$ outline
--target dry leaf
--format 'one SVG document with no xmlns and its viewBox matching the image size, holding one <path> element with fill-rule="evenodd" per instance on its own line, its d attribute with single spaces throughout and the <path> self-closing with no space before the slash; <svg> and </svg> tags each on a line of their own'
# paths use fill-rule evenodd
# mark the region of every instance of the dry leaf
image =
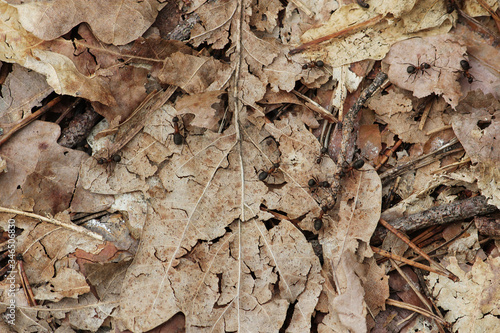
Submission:
<svg viewBox="0 0 500 333">
<path fill-rule="evenodd" d="M 30 114 L 33 107 L 42 105 L 39 103 L 53 91 L 47 84 L 45 77 L 35 72 L 29 71 L 25 68 L 15 64 L 12 67 L 12 71 L 2 86 L 0 104 L 0 118 L 3 122 L 2 127 L 6 133 L 5 123 L 11 123 L 23 119 L 25 116 Z"/>
<path fill-rule="evenodd" d="M 137 2 L 130 0 L 126 0 L 120 3 L 104 2 L 73 1 L 69 3 L 64 0 L 55 0 L 47 2 L 30 2 L 13 6 L 18 10 L 20 22 L 25 29 L 41 39 L 50 40 L 60 37 L 82 22 L 88 23 L 96 35 L 98 39 L 107 44 L 122 45 L 129 43 L 142 35 L 154 21 L 161 6 L 157 1 L 150 0 Z M 132 30 L 129 22 L 134 22 Z"/>
<path fill-rule="evenodd" d="M 498 283 L 498 274 L 500 262 L 500 257 L 491 257 L 483 262 L 478 258 L 469 271 L 464 271 L 458 264 L 455 258 L 450 257 L 450 263 L 446 268 L 452 272 L 460 278 L 460 282 L 455 282 L 431 272 L 427 279 L 433 295 L 437 300 L 437 305 L 447 311 L 444 319 L 453 324 L 453 332 L 493 332 L 500 323 L 498 318 L 500 306 L 499 302 L 500 298 L 500 291 Z"/>
<path fill-rule="evenodd" d="M 452 119 L 453 128 L 456 134 L 473 163 L 477 163 L 474 174 L 478 181 L 478 185 L 481 189 L 483 194 L 489 197 L 492 205 L 493 204 L 500 208 L 500 195 L 498 190 L 500 181 L 500 171 L 498 167 L 500 160 L 500 153 L 498 141 L 499 125 L 499 111 L 500 106 L 497 100 L 490 95 L 485 96 L 479 92 L 472 92 L 467 97 L 457 108 L 458 113 Z"/>
</svg>

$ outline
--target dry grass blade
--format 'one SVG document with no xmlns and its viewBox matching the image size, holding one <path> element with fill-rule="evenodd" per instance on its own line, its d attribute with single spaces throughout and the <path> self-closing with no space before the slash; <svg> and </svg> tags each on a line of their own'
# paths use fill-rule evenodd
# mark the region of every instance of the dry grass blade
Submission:
<svg viewBox="0 0 500 333">
<path fill-rule="evenodd" d="M 438 322 L 446 327 L 450 327 L 451 325 L 443 319 L 428 311 L 419 307 L 406 303 L 391 299 L 387 299 L 386 302 L 387 305 L 390 305 L 405 309 L 419 313 Z"/>
<path fill-rule="evenodd" d="M 69 229 L 86 235 L 101 241 L 103 240 L 102 236 L 79 226 L 62 222 L 55 219 L 51 218 L 44 217 L 37 214 L 22 211 L 3 207 L 0 207 L 0 212 L 16 214 L 27 216 L 36 219 Z"/>
</svg>

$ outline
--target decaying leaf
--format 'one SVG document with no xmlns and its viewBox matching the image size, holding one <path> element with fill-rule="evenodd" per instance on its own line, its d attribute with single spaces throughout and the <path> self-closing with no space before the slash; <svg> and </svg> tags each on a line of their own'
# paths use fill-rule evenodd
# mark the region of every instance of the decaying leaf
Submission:
<svg viewBox="0 0 500 333">
<path fill-rule="evenodd" d="M 500 323 L 498 318 L 500 306 L 499 302 L 500 298 L 500 292 L 498 284 L 498 275 L 500 259 L 491 257 L 485 261 L 477 259 L 473 266 L 464 271 L 458 264 L 455 258 L 451 257 L 449 266 L 447 268 L 460 278 L 460 282 L 455 283 L 450 280 L 431 273 L 428 278 L 428 282 L 431 288 L 433 294 L 437 299 L 437 305 L 447 311 L 445 318 L 448 322 L 453 323 L 453 332 L 461 332 L 465 331 L 474 332 L 486 332 L 495 331 L 495 329 Z"/>
<path fill-rule="evenodd" d="M 499 124 L 500 108 L 499 102 L 490 95 L 485 96 L 479 92 L 477 93 L 471 92 L 458 108 L 459 113 L 452 118 L 452 124 L 454 130 L 472 161 L 477 164 L 474 168 L 478 183 L 484 194 L 491 198 L 491 203 L 500 208 L 500 195 L 498 190 L 500 181 L 500 171 L 498 167 L 500 162 L 499 139 L 498 134 L 500 130 Z"/>
<path fill-rule="evenodd" d="M 30 112 L 33 107 L 40 105 L 41 100 L 51 93 L 52 89 L 48 86 L 44 77 L 36 72 L 31 72 L 15 63 L 12 67 L 12 73 L 7 77 L 6 81 L 2 86 L 0 105 L 0 119 L 3 124 L 4 132 L 6 132 L 5 123 L 11 123 L 22 119 Z"/>
<path fill-rule="evenodd" d="M 95 213 L 105 209 L 118 214 L 85 222 L 86 227 L 103 233 L 105 241 L 92 240 L 61 227 L 15 215 L 18 251 L 24 254 L 27 275 L 37 299 L 46 303 L 31 310 L 21 299 L 19 329 L 30 331 L 56 329 L 96 331 L 109 328 L 139 332 L 183 327 L 187 332 L 365 332 L 384 308 L 389 294 L 388 275 L 375 259 L 369 243 L 382 214 L 382 182 L 374 167 L 384 149 L 396 145 L 384 168 L 389 168 L 431 151 L 457 136 L 474 165 L 434 176 L 438 167 L 467 162 L 464 152 L 408 172 L 398 179 L 396 206 L 383 213 L 394 218 L 456 199 L 464 189 L 484 192 L 499 207 L 497 133 L 498 105 L 497 68 L 486 55 L 496 55 L 493 45 L 467 41 L 449 30 L 467 13 L 482 12 L 470 4 L 450 11 L 444 1 L 346 1 L 341 3 L 304 0 L 254 2 L 230 0 L 173 2 L 154 23 L 162 1 L 123 1 L 120 5 L 77 1 L 71 4 L 58 1 L 0 4 L 0 60 L 17 64 L 2 91 L 4 110 L 29 112 L 52 87 L 56 93 L 86 98 L 104 119 L 81 146 L 92 151 L 92 156 L 54 146 L 59 130 L 36 121 L 0 148 L 11 176 L 0 178 L 6 194 L 1 204 L 53 215 L 68 224 L 81 212 Z M 452 257 L 450 268 L 462 278 L 461 286 L 430 275 L 434 293 L 458 327 L 473 331 L 474 319 L 486 327 L 496 322 L 495 258 L 477 260 L 470 273 L 461 272 Z M 38 97 L 15 97 L 12 80 L 27 77 L 18 64 L 43 75 L 47 82 Z M 467 265 L 480 249 L 477 233 L 473 229 L 446 249 Z M 447 289 L 472 289 L 477 305 L 473 320 L 459 306 L 446 304 Z M 391 85 L 378 82 L 377 91 L 369 81 L 387 71 Z M 360 168 L 348 165 L 353 156 L 371 162 Z M 184 42 L 165 40 L 177 28 Z M 362 100 L 367 88 L 375 90 L 368 101 Z M 446 240 L 452 236 L 452 226 L 441 233 Z M 399 292 L 399 297 L 414 303 L 411 295 Z M 336 123 L 334 131 L 328 133 L 329 121 Z M 385 246 L 397 249 L 388 236 Z M 105 137 L 96 133 L 108 127 Z M 7 231 L 7 218 L 0 225 Z M 472 68 L 464 69 L 465 59 Z M 351 127 L 356 135 L 349 138 Z"/>
</svg>

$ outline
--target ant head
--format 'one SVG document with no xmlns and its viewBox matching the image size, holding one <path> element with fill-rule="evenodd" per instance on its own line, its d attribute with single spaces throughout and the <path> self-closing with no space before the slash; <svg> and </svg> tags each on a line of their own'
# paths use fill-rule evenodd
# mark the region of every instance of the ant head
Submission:
<svg viewBox="0 0 500 333">
<path fill-rule="evenodd" d="M 312 180 L 311 178 L 308 182 L 308 186 L 311 187 L 315 186 L 317 184 L 316 180 L 312 178 Z"/>
<path fill-rule="evenodd" d="M 304 64 L 303 66 L 302 64 L 302 69 L 304 70 L 309 68 L 309 65 L 308 64 Z"/>
<path fill-rule="evenodd" d="M 172 119 L 172 122 L 176 123 L 179 122 L 179 118 L 176 116 L 175 115 Z"/>
<path fill-rule="evenodd" d="M 469 62 L 465 60 L 461 60 L 460 63 L 461 66 L 463 70 L 467 70 L 471 68 Z"/>
<path fill-rule="evenodd" d="M 320 151 L 321 154 L 326 154 L 328 152 L 328 148 L 326 147 L 322 147 Z"/>
<path fill-rule="evenodd" d="M 416 69 L 415 66 L 411 65 L 410 64 L 407 68 L 407 72 L 408 74 L 412 74 L 414 73 Z"/>
<path fill-rule="evenodd" d="M 106 163 L 106 159 L 105 159 L 101 157 L 101 158 L 98 159 L 97 162 L 99 165 L 102 165 Z"/>
<path fill-rule="evenodd" d="M 422 67 L 425 69 L 430 69 L 431 65 L 425 62 L 423 64 L 422 62 Z"/>
<path fill-rule="evenodd" d="M 330 187 L 330 183 L 326 181 L 321 181 L 319 185 L 322 187 Z"/>
<path fill-rule="evenodd" d="M 116 154 L 112 156 L 112 160 L 117 163 L 121 161 L 121 156 L 117 154 Z"/>
<path fill-rule="evenodd" d="M 280 163 L 279 162 L 275 162 L 274 164 L 273 162 L 273 168 L 276 169 L 280 167 Z"/>
<path fill-rule="evenodd" d="M 316 66 L 322 68 L 320 67 L 324 67 L 325 64 L 324 63 L 322 60 L 318 60 L 317 62 L 316 60 Z"/>
</svg>

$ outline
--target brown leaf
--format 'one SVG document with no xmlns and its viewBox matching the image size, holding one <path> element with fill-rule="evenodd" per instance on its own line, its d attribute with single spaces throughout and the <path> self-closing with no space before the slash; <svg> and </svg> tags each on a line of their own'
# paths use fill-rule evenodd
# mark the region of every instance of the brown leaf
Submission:
<svg viewBox="0 0 500 333">
<path fill-rule="evenodd" d="M 456 107 L 461 96 L 461 87 L 458 81 L 460 75 L 459 70 L 461 70 L 460 62 L 466 52 L 466 48 L 455 41 L 451 36 L 445 35 L 434 37 L 418 38 L 402 41 L 392 46 L 390 51 L 384 60 L 384 62 L 391 65 L 388 72 L 389 78 L 392 82 L 400 87 L 413 92 L 414 96 L 420 98 L 425 97 L 433 93 L 444 98 L 452 107 Z M 423 68 L 427 63 L 430 67 L 427 69 Z M 413 73 L 410 73 L 410 69 L 413 69 Z"/>
<path fill-rule="evenodd" d="M 68 208 L 72 197 L 74 185 L 78 175 L 78 167 L 87 154 L 61 147 L 56 142 L 60 134 L 60 128 L 56 125 L 40 121 L 36 121 L 25 128 L 0 148 L 0 152 L 8 161 L 8 170 L 11 177 L 0 177 L 0 185 L 4 190 L 4 194 L 0 200 L 3 206 L 12 207 L 21 207 L 23 200 L 34 200 L 34 212 L 55 214 Z"/>
<path fill-rule="evenodd" d="M 35 106 L 41 106 L 40 102 L 53 91 L 47 84 L 45 77 L 33 71 L 29 71 L 25 68 L 15 64 L 12 67 L 12 71 L 8 76 L 2 87 L 0 103 L 0 119 L 5 123 L 11 123 L 23 119 L 25 115 L 30 113 Z M 2 128 L 7 132 L 4 123 Z"/>
<path fill-rule="evenodd" d="M 91 2 L 78 0 L 70 2 L 62 0 L 56 0 L 49 2 L 31 2 L 14 6 L 18 10 L 20 22 L 25 29 L 41 39 L 46 40 L 55 39 L 65 34 L 80 23 L 84 22 L 88 23 L 99 40 L 107 44 L 122 45 L 129 43 L 142 35 L 153 23 L 161 6 L 157 1 L 150 0 L 137 2 L 128 0 L 118 3 Z M 135 22 L 131 27 L 130 22 Z"/>
</svg>

